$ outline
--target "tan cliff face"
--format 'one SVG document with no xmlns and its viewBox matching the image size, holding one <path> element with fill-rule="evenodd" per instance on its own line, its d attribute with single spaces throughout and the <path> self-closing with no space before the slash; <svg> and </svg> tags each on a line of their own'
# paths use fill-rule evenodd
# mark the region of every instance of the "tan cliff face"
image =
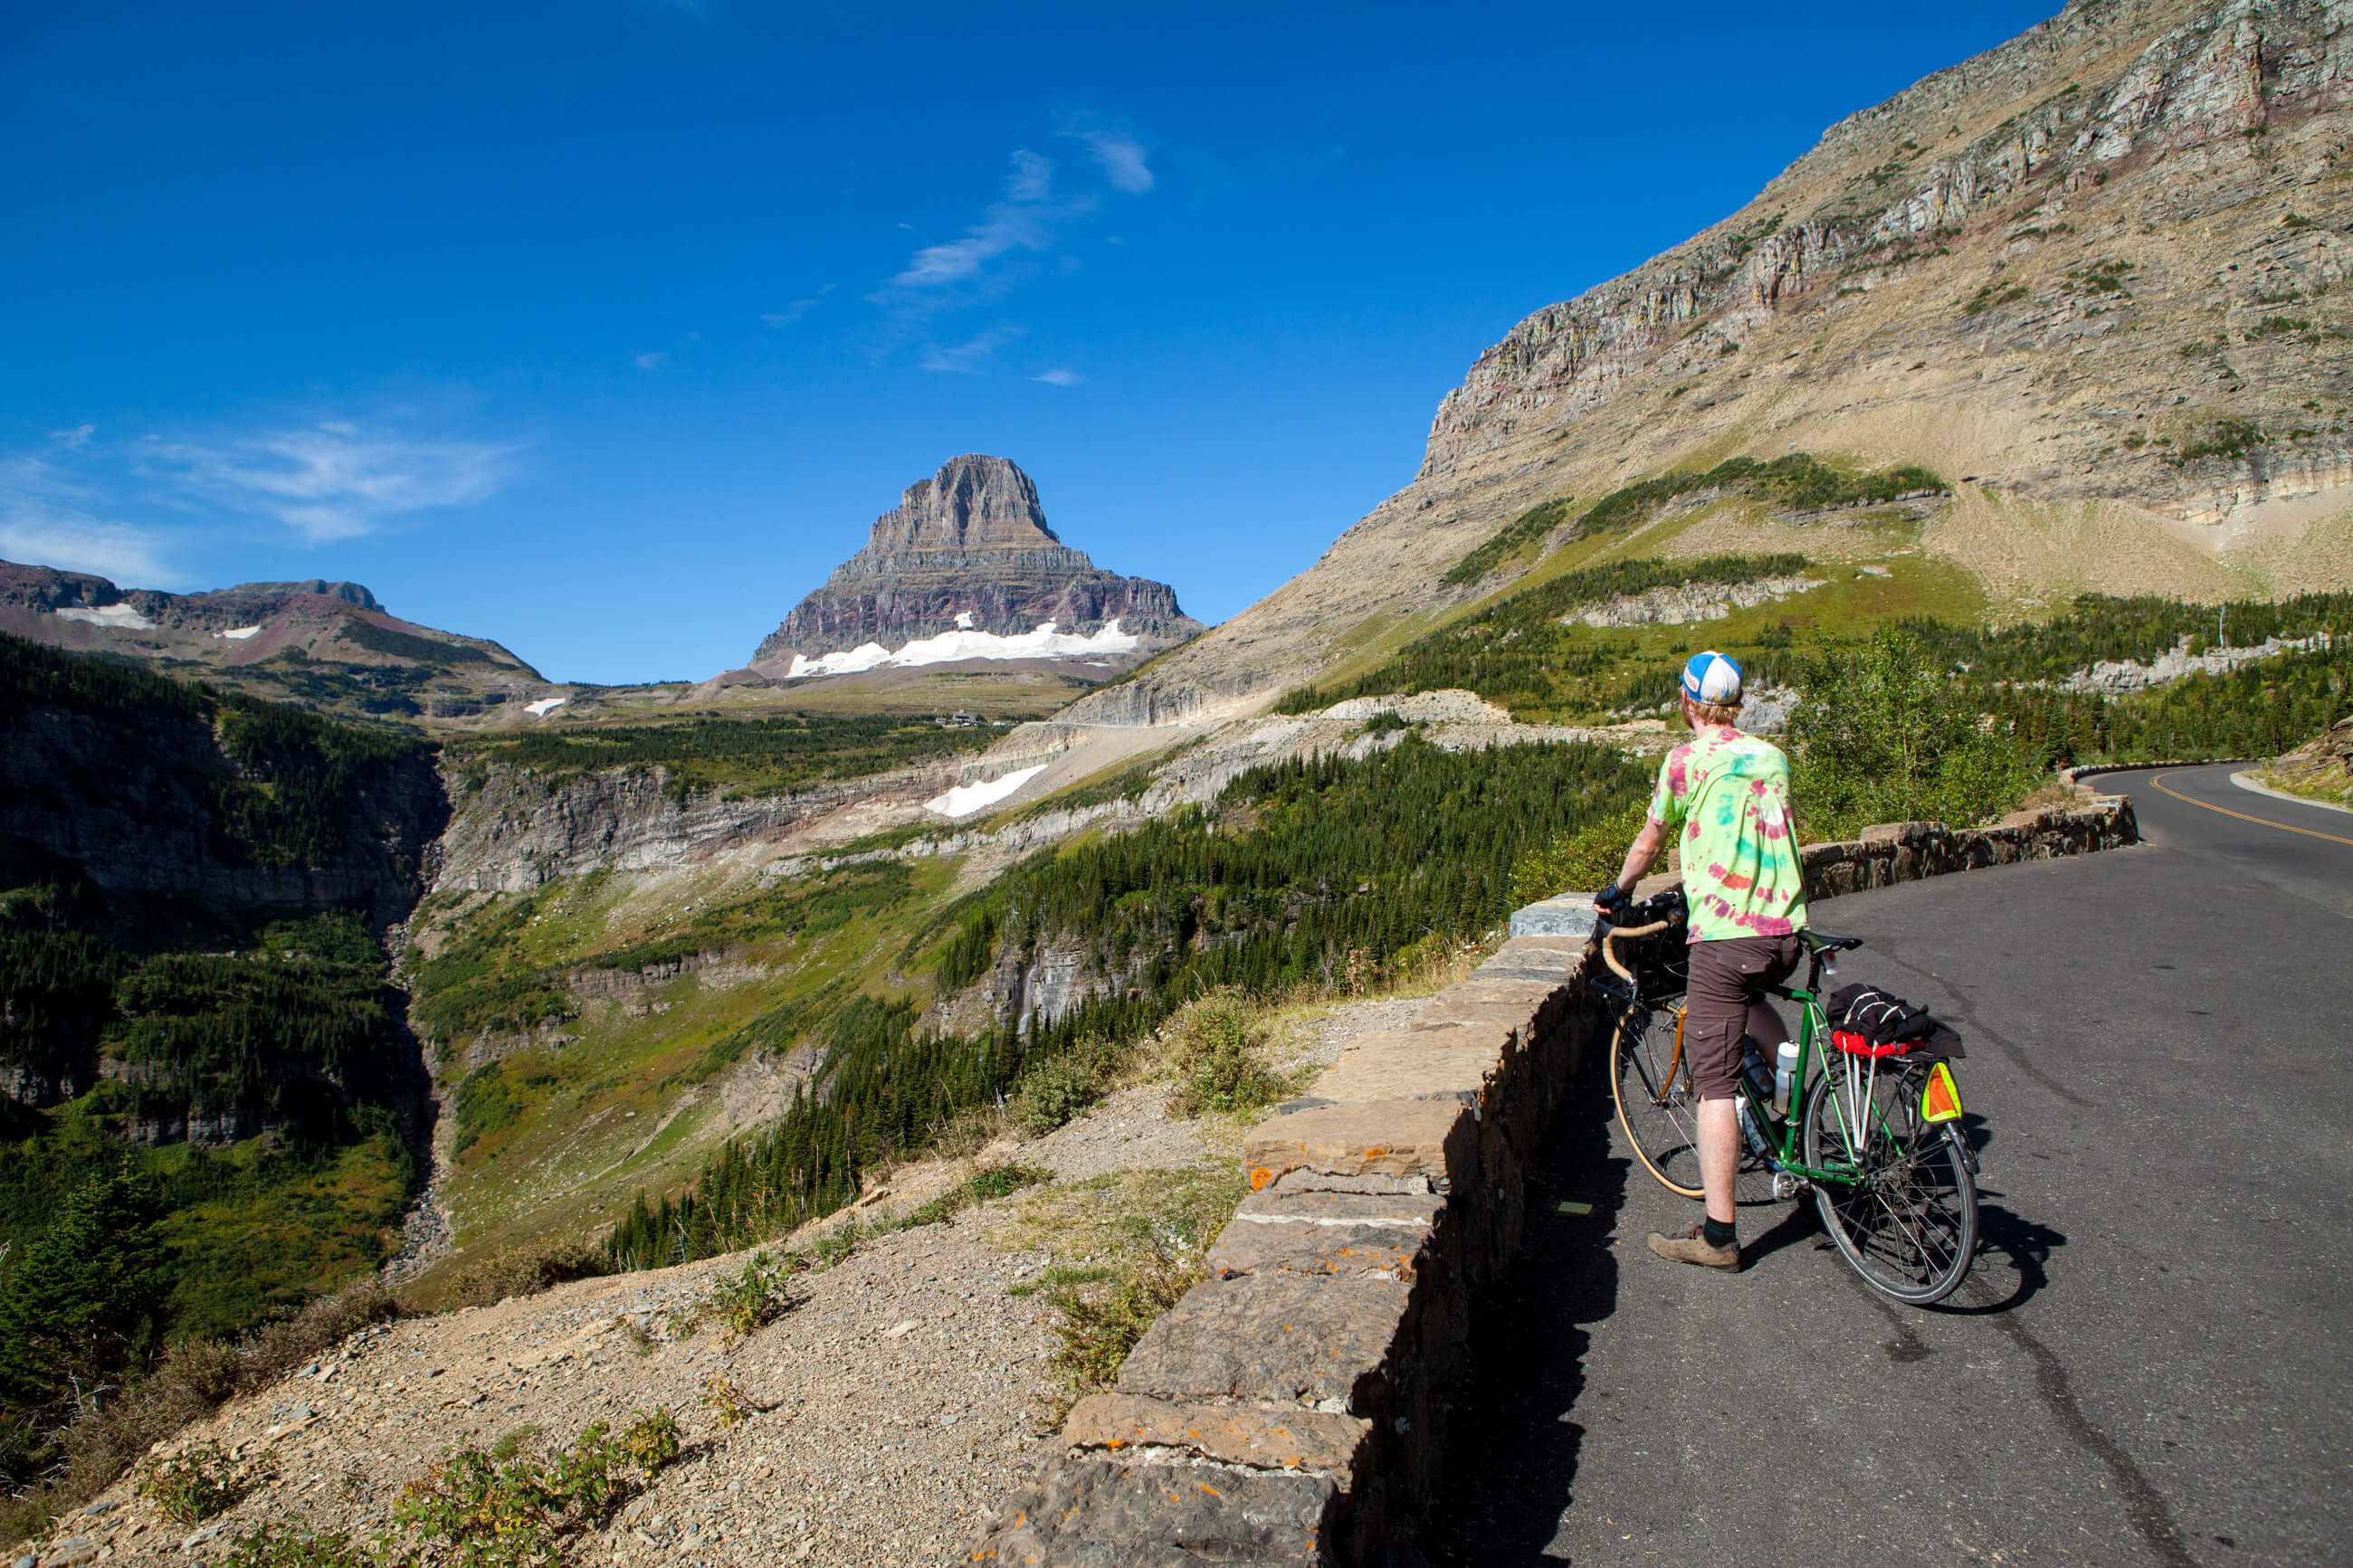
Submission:
<svg viewBox="0 0 2353 1568">
<path fill-rule="evenodd" d="M 1430 616 L 1508 583 L 1444 584 L 1444 572 L 1529 505 L 1567 495 L 1581 508 L 1629 482 L 1674 468 L 1799 450 L 1863 467 L 1919 462 L 1958 482 L 1921 542 L 1977 577 L 1997 614 L 2027 613 L 2086 589 L 2216 596 L 2353 584 L 2353 0 L 2087 0 L 2015 39 L 1841 122 L 1739 212 L 1648 264 L 1517 323 L 1440 403 L 1417 479 L 1348 530 L 1308 572 L 1129 683 L 1086 697 L 1066 717 L 1108 724 L 1169 723 L 1248 711 L 1314 673 L 1335 651 L 1378 642 L 1383 617 Z"/>
</svg>

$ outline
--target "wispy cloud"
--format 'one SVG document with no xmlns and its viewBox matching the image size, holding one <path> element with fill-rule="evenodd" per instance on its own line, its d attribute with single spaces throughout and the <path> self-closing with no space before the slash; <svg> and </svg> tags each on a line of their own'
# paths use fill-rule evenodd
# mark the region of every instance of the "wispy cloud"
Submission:
<svg viewBox="0 0 2353 1568">
<path fill-rule="evenodd" d="M 866 297 L 888 311 L 890 342 L 929 338 L 930 322 L 940 314 L 997 300 L 1024 279 L 1055 270 L 1039 265 L 1071 228 L 1100 212 L 1110 194 L 1142 195 L 1155 185 L 1142 137 L 1094 117 L 1064 115 L 1055 134 L 1081 144 L 1086 153 L 1074 176 L 1032 147 L 1014 149 L 1000 199 L 987 205 L 977 220 L 955 238 L 921 246 L 894 275 Z M 923 352 L 924 368 L 972 371 L 1002 339 L 987 332 L 962 344 L 932 343 Z M 1066 257 L 1060 270 L 1071 271 L 1078 262 Z"/>
<path fill-rule="evenodd" d="M 163 538 L 153 531 L 99 515 L 108 505 L 103 488 L 78 471 L 97 431 L 95 425 L 47 433 L 48 447 L 0 457 L 0 556 L 16 562 L 97 574 L 131 585 L 156 585 L 176 580 L 165 563 Z"/>
<path fill-rule="evenodd" d="M 1024 329 L 1012 326 L 1000 326 L 983 332 L 960 344 L 953 345 L 934 344 L 926 348 L 921 366 L 926 371 L 979 374 L 984 362 L 997 350 L 1021 336 Z"/>
<path fill-rule="evenodd" d="M 396 430 L 331 420 L 314 425 L 202 440 L 155 443 L 151 462 L 166 475 L 232 511 L 271 517 L 315 542 L 361 536 L 414 513 L 478 502 L 495 493 L 510 477 L 515 446 L 470 439 L 415 437 Z"/>
<path fill-rule="evenodd" d="M 1059 387 L 1069 387 L 1084 383 L 1088 378 L 1080 374 L 1066 368 L 1054 368 L 1032 376 L 1033 380 Z"/>
<path fill-rule="evenodd" d="M 1113 188 L 1134 195 L 1152 191 L 1156 181 L 1146 162 L 1146 149 L 1136 137 L 1125 132 L 1090 126 L 1067 130 L 1062 133 L 1082 142 Z"/>
<path fill-rule="evenodd" d="M 152 587 L 176 582 L 175 574 L 165 565 L 162 540 L 152 531 L 131 525 L 106 521 L 85 512 L 49 505 L 30 498 L 0 492 L 0 556 L 11 561 L 102 575 L 124 586 Z"/>
<path fill-rule="evenodd" d="M 635 356 L 632 362 L 637 368 L 646 371 L 658 370 L 667 363 L 670 354 L 666 351 L 641 353 Z"/>
<path fill-rule="evenodd" d="M 815 296 L 793 300 L 784 310 L 762 314 L 760 319 L 770 327 L 783 327 L 796 323 L 828 295 L 835 291 L 836 285 L 828 283 L 818 289 Z"/>
<path fill-rule="evenodd" d="M 1007 180 L 1007 199 L 988 205 L 980 223 L 968 227 L 958 239 L 922 247 L 876 298 L 879 303 L 913 304 L 936 289 L 978 281 L 995 261 L 1017 252 L 1046 251 L 1055 241 L 1062 224 L 1093 208 L 1094 199 L 1082 195 L 1058 203 L 1052 195 L 1052 162 L 1024 148 L 1012 153 L 1013 168 Z"/>
</svg>

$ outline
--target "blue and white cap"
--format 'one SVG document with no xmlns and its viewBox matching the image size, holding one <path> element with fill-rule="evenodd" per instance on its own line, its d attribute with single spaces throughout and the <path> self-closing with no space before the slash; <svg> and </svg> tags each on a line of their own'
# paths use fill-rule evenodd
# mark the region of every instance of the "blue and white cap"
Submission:
<svg viewBox="0 0 2353 1568">
<path fill-rule="evenodd" d="M 1682 675 L 1682 690 L 1692 701 L 1714 704 L 1738 703 L 1743 697 L 1743 675 L 1738 666 L 1728 658 L 1710 649 L 1693 657 L 1685 666 Z"/>
</svg>

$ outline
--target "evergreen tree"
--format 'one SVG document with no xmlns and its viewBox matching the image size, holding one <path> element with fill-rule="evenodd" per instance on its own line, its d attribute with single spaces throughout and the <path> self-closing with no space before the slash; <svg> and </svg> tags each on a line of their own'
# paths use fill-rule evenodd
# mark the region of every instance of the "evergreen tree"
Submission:
<svg viewBox="0 0 2353 1568">
<path fill-rule="evenodd" d="M 49 1231 L 28 1247 L 0 1289 L 0 1384 L 11 1399 L 28 1405 L 47 1403 L 131 1364 L 153 1339 L 167 1283 L 166 1249 L 157 1232 L 154 1200 L 127 1171 L 92 1177 L 67 1199 Z"/>
</svg>

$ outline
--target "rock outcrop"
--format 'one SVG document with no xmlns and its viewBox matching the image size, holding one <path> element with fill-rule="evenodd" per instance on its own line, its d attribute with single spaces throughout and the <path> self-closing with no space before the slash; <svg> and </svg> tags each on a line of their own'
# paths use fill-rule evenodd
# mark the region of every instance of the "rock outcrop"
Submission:
<svg viewBox="0 0 2353 1568">
<path fill-rule="evenodd" d="M 1384 647 L 1381 629 L 1493 594 L 1525 555 L 1473 582 L 1448 583 L 1447 571 L 1533 506 L 1560 500 L 1566 520 L 1628 483 L 1681 468 L 1802 449 L 1864 468 L 1917 462 L 1955 481 L 1953 500 L 1922 520 L 1924 550 L 1968 571 L 1997 605 L 2025 614 L 2084 589 L 2214 598 L 2353 584 L 2353 357 L 2344 353 L 2353 231 L 2345 182 L 2353 156 L 2353 0 L 2078 0 L 2045 24 L 1838 123 L 1740 211 L 1630 272 L 1529 315 L 1482 354 L 1438 406 L 1416 480 L 1355 524 L 1308 571 L 1131 682 L 1082 698 L 1069 718 L 1103 724 L 1181 725 L 1256 711 L 1332 661 Z"/>
<path fill-rule="evenodd" d="M 1169 585 L 1098 569 L 1085 553 L 1063 544 L 1046 521 L 1032 479 L 1008 459 L 980 455 L 952 458 L 934 476 L 905 489 L 899 507 L 877 519 L 868 545 L 835 570 L 824 586 L 803 600 L 755 651 L 751 668 L 776 679 L 852 672 L 884 665 L 944 663 L 967 658 L 1074 658 L 1124 666 L 1197 635 L 1202 626 L 1183 614 Z"/>
</svg>

